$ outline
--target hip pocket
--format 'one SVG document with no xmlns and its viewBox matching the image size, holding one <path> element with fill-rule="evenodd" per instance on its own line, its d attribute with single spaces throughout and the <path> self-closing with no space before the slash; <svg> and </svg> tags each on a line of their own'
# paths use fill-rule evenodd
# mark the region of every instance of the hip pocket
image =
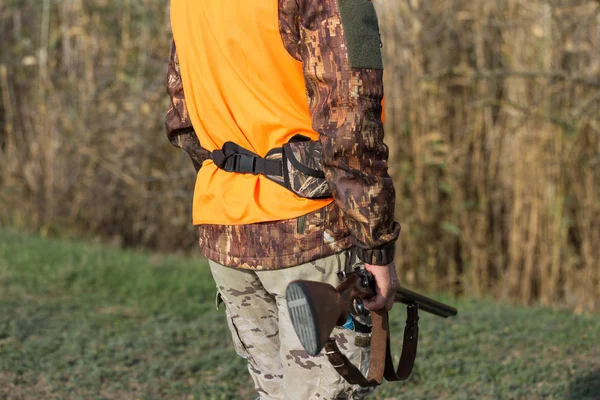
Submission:
<svg viewBox="0 0 600 400">
<path fill-rule="evenodd" d="M 228 306 L 226 305 L 225 310 L 227 322 L 231 335 L 234 347 L 236 354 L 244 359 L 249 360 L 250 358 L 250 354 L 247 347 L 242 338 L 240 334 L 238 326 L 232 316 Z"/>
<path fill-rule="evenodd" d="M 296 135 L 280 149 L 276 149 L 268 154 L 266 159 L 277 160 L 281 160 L 282 170 L 282 177 L 275 177 L 267 175 L 268 178 L 275 181 L 293 192 L 300 197 L 313 199 L 328 198 L 332 196 L 331 191 L 325 177 L 322 166 L 322 147 L 319 141 L 312 141 L 307 137 L 300 135 Z"/>
</svg>

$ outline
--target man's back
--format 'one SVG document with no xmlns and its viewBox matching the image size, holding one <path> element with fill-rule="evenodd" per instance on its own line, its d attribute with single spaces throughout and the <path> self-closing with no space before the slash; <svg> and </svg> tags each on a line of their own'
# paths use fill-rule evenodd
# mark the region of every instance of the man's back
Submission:
<svg viewBox="0 0 600 400">
<path fill-rule="evenodd" d="M 386 265 L 392 261 L 400 227 L 394 220 L 395 191 L 387 169 L 388 149 L 383 140 L 382 108 L 383 90 L 383 68 L 376 11 L 370 0 L 263 0 L 259 2 L 236 0 L 172 0 L 171 6 L 174 40 L 168 74 L 168 87 L 171 103 L 167 116 L 167 133 L 173 145 L 186 149 L 199 171 L 194 198 L 194 220 L 200 231 L 200 247 L 208 258 L 228 266 L 251 269 L 275 269 L 288 267 L 331 255 L 355 245 L 358 257 L 369 264 Z M 319 163 L 333 198 L 322 200 L 304 199 L 262 176 L 241 171 L 231 172 L 217 168 L 207 153 L 231 141 L 261 156 L 274 147 L 282 145 L 295 134 L 303 134 L 319 142 L 321 150 Z"/>
<path fill-rule="evenodd" d="M 249 1 L 241 0 L 195 1 L 175 0 L 170 4 L 173 33 L 179 56 L 179 63 L 188 110 L 197 136 L 202 146 L 210 151 L 221 148 L 225 142 L 231 141 L 263 157 L 267 152 L 288 142 L 297 133 L 316 141 L 319 135 L 312 128 L 312 121 L 308 106 L 302 62 L 291 55 L 283 42 L 290 37 L 290 31 L 285 32 L 286 23 L 277 1 Z M 331 199 L 318 201 L 299 198 L 281 186 L 259 175 L 233 174 L 219 169 L 209 159 L 199 172 L 195 194 L 194 223 L 234 225 L 288 219 L 307 214 L 331 203 Z"/>
</svg>

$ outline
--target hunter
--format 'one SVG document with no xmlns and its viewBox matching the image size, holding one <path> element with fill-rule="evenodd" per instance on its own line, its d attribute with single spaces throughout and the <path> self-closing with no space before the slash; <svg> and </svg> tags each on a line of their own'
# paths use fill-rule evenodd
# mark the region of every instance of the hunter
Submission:
<svg viewBox="0 0 600 400">
<path fill-rule="evenodd" d="M 285 301 L 286 284 L 298 278 L 338 285 L 338 271 L 349 271 L 357 261 L 375 276 L 378 295 L 365 303 L 369 310 L 391 309 L 398 283 L 394 261 L 395 244 L 401 228 L 394 218 L 395 192 L 388 170 L 388 154 L 382 122 L 383 78 L 380 31 L 374 6 L 370 0 L 171 0 L 172 49 L 168 70 L 168 91 L 171 103 L 165 122 L 170 142 L 189 153 L 197 172 L 193 202 L 193 223 L 199 227 L 199 246 L 209 261 L 218 292 L 218 301 L 224 303 L 236 353 L 245 359 L 260 399 L 361 399 L 372 390 L 348 385 L 321 354 L 312 358 L 303 349 L 291 325 Z M 370 334 L 363 324 L 350 322 L 333 333 L 345 355 L 365 373 L 368 366 Z"/>
</svg>

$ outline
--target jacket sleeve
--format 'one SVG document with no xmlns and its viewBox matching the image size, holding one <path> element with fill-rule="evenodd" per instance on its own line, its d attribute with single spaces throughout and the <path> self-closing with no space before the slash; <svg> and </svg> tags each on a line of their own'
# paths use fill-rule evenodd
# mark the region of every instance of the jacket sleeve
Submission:
<svg viewBox="0 0 600 400">
<path fill-rule="evenodd" d="M 400 233 L 400 226 L 394 219 L 395 192 L 392 180 L 388 173 L 388 147 L 383 143 L 384 133 L 382 121 L 383 77 L 379 32 L 375 10 L 368 0 L 303 0 L 299 6 L 299 53 L 303 66 L 314 130 L 319 132 L 323 150 L 323 169 L 337 204 L 343 212 L 346 225 L 356 240 L 358 257 L 365 262 L 377 265 L 386 265 L 394 260 L 395 243 Z"/>
<path fill-rule="evenodd" d="M 200 169 L 203 161 L 209 158 L 209 152 L 201 147 L 198 139 L 191 122 L 186 104 L 175 41 L 173 41 L 168 65 L 167 80 L 167 90 L 170 100 L 170 105 L 167 112 L 165 122 L 167 134 L 170 142 L 175 146 L 184 149 L 190 157 L 197 172 Z"/>
</svg>

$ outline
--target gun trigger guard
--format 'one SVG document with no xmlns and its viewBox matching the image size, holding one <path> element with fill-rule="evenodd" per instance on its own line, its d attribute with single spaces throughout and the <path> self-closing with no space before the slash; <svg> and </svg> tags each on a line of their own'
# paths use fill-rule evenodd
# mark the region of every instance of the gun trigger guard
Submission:
<svg viewBox="0 0 600 400">
<path fill-rule="evenodd" d="M 364 303 L 362 299 L 358 298 L 354 300 L 353 308 L 354 310 L 357 315 L 365 316 L 370 315 L 364 306 Z"/>
</svg>

